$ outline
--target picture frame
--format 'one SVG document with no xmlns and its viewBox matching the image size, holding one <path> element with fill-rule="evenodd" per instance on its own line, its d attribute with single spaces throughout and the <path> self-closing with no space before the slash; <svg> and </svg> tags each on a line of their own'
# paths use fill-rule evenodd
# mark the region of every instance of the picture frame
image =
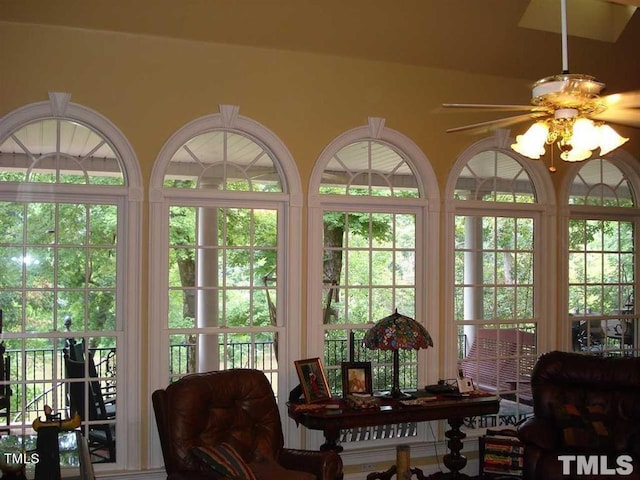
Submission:
<svg viewBox="0 0 640 480">
<path fill-rule="evenodd" d="M 342 385 L 343 397 L 354 393 L 373 395 L 372 382 L 372 373 L 371 362 L 342 362 L 341 366 L 342 372 Z"/>
<path fill-rule="evenodd" d="M 306 403 L 313 403 L 325 401 L 331 399 L 331 393 L 323 367 L 319 357 L 293 361 L 294 362 Z"/>
</svg>

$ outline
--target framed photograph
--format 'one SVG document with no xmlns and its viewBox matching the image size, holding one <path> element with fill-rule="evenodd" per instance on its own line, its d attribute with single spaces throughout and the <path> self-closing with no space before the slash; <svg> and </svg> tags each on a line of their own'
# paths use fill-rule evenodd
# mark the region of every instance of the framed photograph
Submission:
<svg viewBox="0 0 640 480">
<path fill-rule="evenodd" d="M 312 359 L 298 360 L 294 362 L 304 396 L 307 403 L 321 402 L 331 398 L 330 390 L 323 367 L 319 358 L 310 358 Z"/>
<path fill-rule="evenodd" d="M 367 394 L 372 394 L 372 377 L 371 362 L 344 362 L 341 364 L 342 370 L 342 380 L 343 398 L 352 393 Z"/>
</svg>

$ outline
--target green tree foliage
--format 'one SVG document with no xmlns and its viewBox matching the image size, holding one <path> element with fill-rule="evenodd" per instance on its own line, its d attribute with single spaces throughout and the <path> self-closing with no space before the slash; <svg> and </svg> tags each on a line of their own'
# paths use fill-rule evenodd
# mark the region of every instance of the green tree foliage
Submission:
<svg viewBox="0 0 640 480">
<path fill-rule="evenodd" d="M 381 241 L 387 241 L 391 239 L 393 231 L 393 227 L 389 222 L 378 216 L 366 213 L 350 212 L 334 212 L 325 212 L 323 219 L 324 246 L 325 250 L 323 264 L 323 283 L 328 287 L 323 318 L 323 323 L 330 323 L 331 306 L 333 302 L 338 300 L 337 289 L 331 287 L 339 286 L 341 282 L 343 259 L 343 249 L 347 227 L 351 235 L 359 236 L 366 240 L 370 238 Z M 354 264 L 352 268 L 358 268 Z"/>
<path fill-rule="evenodd" d="M 113 331 L 116 327 L 116 252 L 118 212 L 116 205 L 35 202 L 25 203 L 0 202 L 0 220 L 4 227 L 4 233 L 0 234 L 0 258 L 6 267 L 0 270 L 0 300 L 4 315 L 4 328 L 13 332 L 49 332 L 53 330 L 65 331 L 64 318 L 71 318 L 71 330 L 79 332 L 90 331 Z M 90 339 L 90 347 L 112 346 L 115 341 L 107 336 L 95 336 Z"/>
</svg>

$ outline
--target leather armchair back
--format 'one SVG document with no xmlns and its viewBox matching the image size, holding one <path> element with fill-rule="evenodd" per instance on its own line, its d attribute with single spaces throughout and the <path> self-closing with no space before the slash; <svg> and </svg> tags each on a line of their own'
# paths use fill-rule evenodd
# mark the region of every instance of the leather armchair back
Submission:
<svg viewBox="0 0 640 480">
<path fill-rule="evenodd" d="M 536 364 L 531 377 L 535 416 L 553 419 L 559 406 L 570 404 L 582 407 L 589 405 L 601 405 L 606 409 L 605 414 L 609 417 L 615 428 L 615 450 L 624 451 L 633 445 L 630 437 L 637 434 L 637 426 L 640 422 L 640 357 L 602 357 L 563 352 L 551 352 L 542 356 Z M 635 452 L 640 454 L 640 445 Z"/>
<path fill-rule="evenodd" d="M 280 416 L 271 385 L 265 375 L 260 371 L 248 369 L 234 369 L 189 375 L 173 383 L 165 389 L 154 392 L 152 397 L 167 473 L 204 470 L 203 466 L 191 453 L 193 447 L 220 443 L 231 440 L 235 446 L 241 445 L 251 452 L 257 451 L 266 457 L 277 459 L 283 447 L 283 438 Z"/>
<path fill-rule="evenodd" d="M 608 357 L 556 351 L 544 354 L 539 358 L 533 370 L 531 379 L 534 410 L 534 415 L 518 426 L 518 436 L 525 446 L 524 457 L 524 478 L 528 480 L 552 480 L 568 478 L 564 472 L 565 466 L 560 460 L 560 455 L 591 455 L 598 459 L 606 458 L 607 466 L 616 468 L 621 455 L 631 455 L 634 470 L 624 478 L 640 480 L 640 357 Z M 580 478 L 591 479 L 604 478 L 595 470 L 589 475 L 582 471 Z M 577 472 L 577 462 L 568 466 L 573 475 Z M 601 467 L 600 463 L 592 467 Z"/>
</svg>

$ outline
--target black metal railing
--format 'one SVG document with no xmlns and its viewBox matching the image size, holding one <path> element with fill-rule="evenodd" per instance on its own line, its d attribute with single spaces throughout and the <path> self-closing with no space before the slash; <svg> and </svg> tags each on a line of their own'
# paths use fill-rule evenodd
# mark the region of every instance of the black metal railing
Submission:
<svg viewBox="0 0 640 480">
<path fill-rule="evenodd" d="M 5 353 L 11 357 L 11 387 L 13 391 L 11 406 L 13 422 L 29 422 L 41 413 L 45 405 L 66 406 L 65 389 L 61 387 L 64 376 L 64 364 L 61 352 L 54 363 L 54 350 L 42 348 L 9 350 Z M 373 389 L 379 391 L 389 389 L 392 383 L 393 365 L 392 351 L 370 350 L 364 347 L 360 338 L 349 339 L 329 339 L 325 340 L 324 361 L 328 382 L 334 394 L 341 394 L 341 362 L 346 361 L 369 361 L 372 365 Z M 244 342 L 219 344 L 219 358 L 226 368 L 258 368 L 267 372 L 277 372 L 278 368 L 275 342 L 260 342 Z M 169 349 L 170 375 L 176 377 L 197 371 L 196 342 L 187 341 L 182 343 L 172 344 Z M 91 348 L 98 376 L 106 386 L 115 382 L 116 360 L 115 348 Z M 401 366 L 399 374 L 401 389 L 417 388 L 417 351 L 403 349 L 400 353 Z M 458 343 L 459 357 L 466 349 L 467 337 L 459 334 Z M 23 395 L 26 399 L 24 410 L 22 406 Z M 54 364 L 57 370 L 54 376 Z M 356 332 L 356 337 L 362 333 Z"/>
<path fill-rule="evenodd" d="M 384 390 L 390 388 L 392 381 L 392 352 L 379 350 L 373 351 L 367 349 L 360 344 L 353 347 L 353 357 L 349 353 L 350 342 L 345 339 L 337 339 L 325 341 L 325 368 L 328 382 L 334 394 L 341 394 L 341 362 L 346 361 L 370 361 L 372 364 L 373 390 Z M 258 368 L 267 372 L 277 370 L 277 361 L 274 342 L 243 342 L 235 343 L 219 344 L 219 358 L 226 368 Z M 196 360 L 196 345 L 193 341 L 170 345 L 170 376 L 175 377 L 197 371 Z M 401 351 L 401 363 L 406 364 L 401 366 L 400 373 L 400 384 L 402 388 L 415 388 L 417 382 L 415 365 L 417 361 L 416 351 Z"/>
<path fill-rule="evenodd" d="M 59 410 L 67 407 L 66 392 L 64 385 L 64 363 L 61 350 L 56 354 L 53 349 L 41 348 L 32 348 L 23 350 L 8 350 L 4 353 L 11 359 L 10 367 L 11 409 L 11 423 L 29 423 L 38 416 L 42 416 L 45 404 Z M 95 364 L 97 376 L 103 387 L 115 388 L 115 376 L 117 365 L 115 348 L 105 347 L 89 348 Z M 23 397 L 25 402 L 23 407 Z"/>
<path fill-rule="evenodd" d="M 219 344 L 219 361 L 226 369 L 237 368 L 256 368 L 266 372 L 277 370 L 277 359 L 274 342 L 264 341 L 266 342 L 243 342 Z M 170 374 L 173 377 L 197 372 L 196 342 L 185 342 L 169 346 Z"/>
</svg>

